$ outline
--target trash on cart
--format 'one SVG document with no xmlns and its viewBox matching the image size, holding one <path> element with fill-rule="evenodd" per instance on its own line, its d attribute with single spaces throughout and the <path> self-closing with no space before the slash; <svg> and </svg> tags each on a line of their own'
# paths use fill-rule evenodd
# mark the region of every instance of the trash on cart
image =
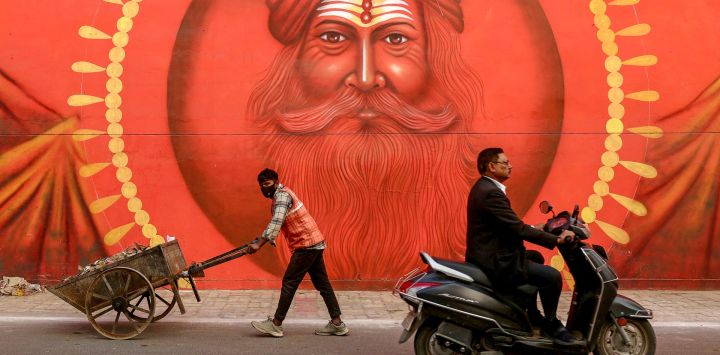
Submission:
<svg viewBox="0 0 720 355">
<path fill-rule="evenodd" d="M 131 246 L 126 248 L 120 252 L 108 257 L 101 258 L 95 261 L 91 264 L 84 266 L 78 266 L 78 273 L 69 277 L 65 278 L 63 281 L 82 275 L 92 271 L 100 269 L 106 266 L 117 262 L 125 259 L 131 256 L 133 256 L 147 249 L 149 247 L 135 243 Z"/>
</svg>

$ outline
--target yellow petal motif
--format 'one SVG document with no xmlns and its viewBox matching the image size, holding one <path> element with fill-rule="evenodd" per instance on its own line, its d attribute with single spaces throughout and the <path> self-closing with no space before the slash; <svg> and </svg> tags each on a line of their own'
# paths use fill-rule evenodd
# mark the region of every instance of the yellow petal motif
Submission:
<svg viewBox="0 0 720 355">
<path fill-rule="evenodd" d="M 634 57 L 624 61 L 623 62 L 624 65 L 637 66 L 651 66 L 657 64 L 658 60 L 656 56 L 652 55 L 644 55 L 640 56 Z"/>
<path fill-rule="evenodd" d="M 645 102 L 651 102 L 658 101 L 659 99 L 659 94 L 657 91 L 651 90 L 645 90 L 647 91 L 642 91 L 631 93 L 625 95 L 625 98 L 632 99 Z"/>
<path fill-rule="evenodd" d="M 652 28 L 647 24 L 637 24 L 632 26 L 627 27 L 617 32 L 616 31 L 616 36 L 642 36 L 648 34 Z"/>
<path fill-rule="evenodd" d="M 620 161 L 620 164 L 632 172 L 642 177 L 647 178 L 655 178 L 658 174 L 656 169 L 652 166 L 643 163 L 628 161 Z"/>
<path fill-rule="evenodd" d="M 94 27 L 85 25 L 87 26 L 81 26 L 78 31 L 78 33 L 82 38 L 89 39 L 109 39 L 112 37 Z"/>
<path fill-rule="evenodd" d="M 622 244 L 627 244 L 630 238 L 627 232 L 622 229 L 618 227 L 599 220 L 594 221 L 598 226 L 604 232 L 612 239 L 616 242 Z"/>
<path fill-rule="evenodd" d="M 92 163 L 94 164 L 89 164 L 82 166 L 79 170 L 79 174 L 83 177 L 87 177 L 92 176 L 103 170 L 105 168 L 111 164 L 109 163 Z"/>
<path fill-rule="evenodd" d="M 103 211 L 114 204 L 122 196 L 118 194 L 119 195 L 114 195 L 101 198 L 92 202 L 89 207 L 92 214 L 97 214 Z"/>
<path fill-rule="evenodd" d="M 642 126 L 640 127 L 629 128 L 628 131 L 642 136 L 648 138 L 655 139 L 663 137 L 663 131 L 661 128 L 654 126 Z"/>
<path fill-rule="evenodd" d="M 89 140 L 105 133 L 105 132 L 97 130 L 84 129 L 80 129 L 73 132 L 73 139 L 76 141 L 84 141 Z"/>
<path fill-rule="evenodd" d="M 71 68 L 74 72 L 81 73 L 93 73 L 105 71 L 105 68 L 90 62 L 84 61 L 79 61 L 72 64 Z"/>
<path fill-rule="evenodd" d="M 632 213 L 638 216 L 643 216 L 647 215 L 647 208 L 640 202 L 625 196 L 619 195 L 614 193 L 610 193 L 609 195 Z"/>
<path fill-rule="evenodd" d="M 629 6 L 638 4 L 641 1 L 639 0 L 616 0 L 610 2 L 609 5 L 616 6 Z"/>
<path fill-rule="evenodd" d="M 135 224 L 136 223 L 128 223 L 128 224 L 114 228 L 105 235 L 104 239 L 105 245 L 114 245 L 126 235 Z"/>
<path fill-rule="evenodd" d="M 79 94 L 77 95 L 71 95 L 67 101 L 68 105 L 76 107 L 81 106 L 85 106 L 105 101 L 104 99 L 95 96 Z"/>
</svg>

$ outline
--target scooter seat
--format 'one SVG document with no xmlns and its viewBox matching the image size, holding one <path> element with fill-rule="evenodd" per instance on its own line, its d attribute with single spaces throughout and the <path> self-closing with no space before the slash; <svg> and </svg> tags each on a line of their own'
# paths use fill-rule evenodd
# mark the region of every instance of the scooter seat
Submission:
<svg viewBox="0 0 720 355">
<path fill-rule="evenodd" d="M 517 287 L 516 290 L 527 296 L 531 296 L 535 295 L 538 291 L 538 287 L 528 284 L 524 284 Z"/>
<path fill-rule="evenodd" d="M 453 261 L 443 259 L 433 258 L 436 262 L 442 265 L 458 271 L 463 273 L 471 277 L 475 283 L 489 287 L 493 287 L 489 279 L 485 273 L 479 268 L 473 264 Z"/>
</svg>

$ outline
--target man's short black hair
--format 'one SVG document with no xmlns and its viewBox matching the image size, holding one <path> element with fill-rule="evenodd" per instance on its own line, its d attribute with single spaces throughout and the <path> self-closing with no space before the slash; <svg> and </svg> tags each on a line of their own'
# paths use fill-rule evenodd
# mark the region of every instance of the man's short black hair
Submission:
<svg viewBox="0 0 720 355">
<path fill-rule="evenodd" d="M 279 178 L 278 173 L 272 169 L 266 168 L 259 173 L 257 178 L 259 183 L 269 180 L 277 181 Z"/>
<path fill-rule="evenodd" d="M 499 155 L 499 154 L 504 153 L 503 149 L 498 147 L 494 147 L 492 148 L 487 148 L 481 151 L 478 156 L 477 161 L 477 167 L 480 174 L 484 174 L 487 172 L 488 166 L 490 162 L 495 162 Z"/>
</svg>

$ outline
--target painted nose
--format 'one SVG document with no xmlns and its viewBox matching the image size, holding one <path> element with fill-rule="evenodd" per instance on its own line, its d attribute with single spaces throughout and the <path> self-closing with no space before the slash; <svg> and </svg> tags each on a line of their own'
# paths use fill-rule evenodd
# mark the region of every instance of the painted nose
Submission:
<svg viewBox="0 0 720 355">
<path fill-rule="evenodd" d="M 358 64 L 355 71 L 348 76 L 345 81 L 345 86 L 352 87 L 364 92 L 368 92 L 373 90 L 385 88 L 386 84 L 386 79 L 382 74 L 378 72 L 375 63 L 374 52 L 368 38 L 362 42 L 360 50 L 360 58 L 358 58 Z"/>
</svg>

